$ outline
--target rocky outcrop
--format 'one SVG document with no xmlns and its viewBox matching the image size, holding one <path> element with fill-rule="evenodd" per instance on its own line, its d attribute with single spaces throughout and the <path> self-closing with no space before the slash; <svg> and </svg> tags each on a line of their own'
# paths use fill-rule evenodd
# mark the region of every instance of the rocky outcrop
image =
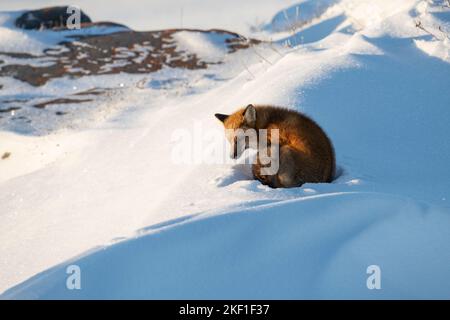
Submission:
<svg viewBox="0 0 450 320">
<path fill-rule="evenodd" d="M 209 66 L 225 63 L 227 56 L 261 42 L 254 39 L 248 39 L 238 34 L 223 30 L 174 29 L 138 32 L 122 25 L 109 22 L 94 22 L 81 10 L 80 29 L 68 29 L 65 22 L 69 16 L 66 7 L 52 7 L 7 16 L 16 20 L 3 26 L 37 43 L 49 43 L 48 47 L 42 50 L 27 51 L 23 49 L 23 42 L 17 47 L 23 50 L 9 51 L 4 48 L 16 48 L 12 45 L 0 46 L 0 128 L 12 128 L 12 130 L 28 132 L 42 132 L 37 126 L 37 122 L 45 128 L 53 127 L 48 123 L 58 122 L 62 118 L 67 118 L 69 113 L 76 113 L 77 108 L 93 108 L 103 97 L 107 97 L 124 88 L 128 84 L 106 84 L 92 80 L 92 87 L 78 90 L 73 81 L 69 85 L 66 79 L 75 80 L 90 76 L 99 76 L 120 74 L 141 75 L 153 83 L 152 75 L 163 69 L 190 70 L 206 70 Z M 38 89 L 23 95 L 15 95 L 17 82 L 9 80 L 12 78 Z M 195 46 L 190 46 L 192 38 L 198 46 L 213 46 L 219 54 L 211 58 Z M 59 80 L 65 90 L 39 90 L 53 80 Z M 36 114 L 41 114 L 46 119 L 40 119 Z M 173 79 L 169 79 L 172 84 L 177 82 Z"/>
</svg>

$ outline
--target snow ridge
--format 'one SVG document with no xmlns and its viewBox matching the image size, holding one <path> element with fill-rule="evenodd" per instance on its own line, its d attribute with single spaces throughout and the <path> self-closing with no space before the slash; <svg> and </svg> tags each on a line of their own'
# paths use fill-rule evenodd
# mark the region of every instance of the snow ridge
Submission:
<svg viewBox="0 0 450 320">
<path fill-rule="evenodd" d="M 77 84 L 87 90 L 103 81 L 125 85 L 90 115 L 94 120 L 85 128 L 65 126 L 45 136 L 25 136 L 12 132 L 0 131 L 0 153 L 11 151 L 9 158 L 0 161 L 0 290 L 2 299 L 156 298 L 189 299 L 205 298 L 234 299 L 360 298 L 364 299 L 449 298 L 450 290 L 449 180 L 450 142 L 447 138 L 450 113 L 448 42 L 449 9 L 444 2 L 407 0 L 395 1 L 319 1 L 326 6 L 306 17 L 299 14 L 302 23 L 288 26 L 281 24 L 282 10 L 251 34 L 264 42 L 229 55 L 215 39 L 179 34 L 184 50 L 193 50 L 212 62 L 222 57 L 224 61 L 205 70 L 165 69 L 143 80 L 126 74 L 81 78 Z M 249 103 L 282 105 L 307 113 L 329 134 L 336 150 L 339 175 L 332 184 L 306 184 L 300 188 L 272 190 L 253 180 L 243 164 L 174 163 L 171 159 L 177 130 L 184 130 L 194 137 L 199 128 L 209 136 L 202 136 L 205 149 L 224 143 L 222 128 L 214 119 L 215 112 L 228 113 Z M 82 269 L 82 290 L 66 290 L 67 266 L 74 264 Z M 367 289 L 367 267 L 377 265 L 382 271 L 381 290 Z M 75 84 L 71 79 L 52 80 L 40 89 L 46 94 Z M 312 1 L 286 4 L 288 18 L 298 5 L 305 15 Z M 1 77 L 1 83 L 13 88 L 12 79 Z M 17 83 L 21 95 L 30 88 Z M 11 97 L 20 94 L 7 91 Z"/>
</svg>

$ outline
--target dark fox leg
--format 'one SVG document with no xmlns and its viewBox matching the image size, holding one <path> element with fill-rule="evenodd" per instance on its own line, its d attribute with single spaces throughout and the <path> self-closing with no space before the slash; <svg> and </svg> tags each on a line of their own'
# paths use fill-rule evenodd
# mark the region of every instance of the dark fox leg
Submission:
<svg viewBox="0 0 450 320">
<path fill-rule="evenodd" d="M 283 146 L 280 150 L 280 167 L 278 175 L 278 180 L 283 187 L 298 187 L 306 183 L 315 183 L 326 182 L 323 178 L 324 175 L 323 170 L 318 162 L 311 159 L 311 157 L 302 152 L 287 146 Z"/>
<path fill-rule="evenodd" d="M 305 183 L 304 177 L 302 177 L 301 172 L 302 168 L 301 167 L 303 161 L 302 156 L 298 151 L 288 146 L 281 146 L 280 151 L 279 170 L 277 176 L 280 186 L 286 188 L 299 187 Z"/>
<path fill-rule="evenodd" d="M 260 160 L 260 153 L 258 152 L 256 159 L 256 163 L 252 165 L 252 170 L 254 178 L 258 180 L 264 185 L 266 185 L 272 188 L 277 188 L 281 187 L 277 174 L 269 175 L 261 174 L 265 172 L 261 169 L 267 168 L 266 169 L 270 167 L 270 163 L 269 165 L 263 165 Z"/>
<path fill-rule="evenodd" d="M 252 169 L 254 178 L 260 181 L 262 184 L 267 185 L 273 188 L 286 188 L 299 186 L 304 183 L 298 177 L 298 159 L 296 159 L 296 151 L 287 146 L 284 146 L 279 149 L 278 170 L 275 174 L 271 175 L 262 175 L 262 168 L 268 168 L 270 164 L 266 166 L 261 163 L 260 159 L 260 155 L 258 152 L 256 164 L 253 165 Z"/>
<path fill-rule="evenodd" d="M 261 172 L 262 165 L 258 162 L 255 164 L 253 164 L 252 169 L 253 175 L 255 179 L 260 181 L 263 185 L 266 185 L 272 188 L 279 188 L 280 186 L 277 175 L 262 175 Z"/>
<path fill-rule="evenodd" d="M 307 182 L 318 182 L 315 172 L 316 169 L 307 156 L 289 146 L 281 146 L 279 152 L 279 168 L 277 174 L 271 175 L 261 175 L 261 169 L 265 167 L 260 163 L 258 154 L 256 165 L 255 163 L 252 167 L 254 178 L 260 181 L 262 184 L 267 185 L 273 188 L 286 188 L 299 187 Z"/>
</svg>

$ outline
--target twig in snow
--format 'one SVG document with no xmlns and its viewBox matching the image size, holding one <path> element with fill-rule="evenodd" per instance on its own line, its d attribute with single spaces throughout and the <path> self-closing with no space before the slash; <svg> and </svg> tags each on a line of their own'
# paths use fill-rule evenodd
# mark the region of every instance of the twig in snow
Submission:
<svg viewBox="0 0 450 320">
<path fill-rule="evenodd" d="M 253 80 L 256 79 L 256 76 L 250 71 L 248 67 L 245 63 L 244 61 L 241 61 L 242 64 L 249 74 L 252 76 Z"/>
<path fill-rule="evenodd" d="M 184 12 L 183 7 L 181 7 L 180 12 L 180 26 L 181 30 L 183 28 L 183 24 Z"/>
<path fill-rule="evenodd" d="M 253 46 L 251 46 L 255 54 L 262 59 L 271 65 L 273 65 L 273 63 L 257 52 L 255 47 Z"/>
<path fill-rule="evenodd" d="M 296 9 L 296 15 L 295 20 L 293 23 L 289 18 L 286 10 L 283 10 L 283 14 L 285 19 L 287 23 L 287 25 L 290 30 L 290 31 L 292 38 L 295 42 L 295 43 L 296 44 L 292 45 L 289 39 L 289 47 L 294 47 L 298 45 L 296 42 L 297 25 L 300 11 L 300 6 L 297 6 Z"/>
<path fill-rule="evenodd" d="M 143 89 L 145 88 L 145 84 L 147 80 L 147 78 L 144 78 L 140 80 L 136 83 L 136 87 L 139 89 Z"/>
<path fill-rule="evenodd" d="M 239 35 L 239 38 L 247 42 L 248 45 L 258 57 L 262 59 L 271 65 L 273 65 L 273 63 L 271 62 L 266 58 L 259 53 L 257 52 L 255 47 L 251 42 L 250 40 L 245 37 L 241 35 Z"/>
<path fill-rule="evenodd" d="M 284 54 L 283 54 L 273 46 L 273 42 L 271 39 L 269 42 L 269 48 L 275 52 L 281 56 L 279 57 L 284 57 Z"/>
<path fill-rule="evenodd" d="M 440 38 L 436 35 L 424 27 L 421 21 L 419 19 L 417 22 L 416 20 L 415 26 L 423 31 L 437 39 L 437 40 L 442 41 L 444 40 Z"/>
<path fill-rule="evenodd" d="M 249 69 L 245 62 L 242 60 L 241 62 L 243 66 L 251 76 L 252 76 L 253 80 L 257 78 L 256 77 Z M 253 45 L 250 40 L 245 37 L 241 35 L 238 35 L 238 37 L 242 40 L 246 41 L 249 46 L 249 47 L 253 47 Z"/>
</svg>

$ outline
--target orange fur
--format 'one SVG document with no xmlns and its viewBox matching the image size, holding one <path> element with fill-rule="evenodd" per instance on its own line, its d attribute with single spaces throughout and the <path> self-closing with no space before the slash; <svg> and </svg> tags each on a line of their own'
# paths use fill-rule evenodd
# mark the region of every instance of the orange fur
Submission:
<svg viewBox="0 0 450 320">
<path fill-rule="evenodd" d="M 296 187 L 308 182 L 332 182 L 335 172 L 335 156 L 333 147 L 331 142 L 323 130 L 310 118 L 296 111 L 277 107 L 260 105 L 256 106 L 249 105 L 256 114 L 256 120 L 249 124 L 245 116 L 246 108 L 241 109 L 230 115 L 216 115 L 224 124 L 225 129 L 279 129 L 279 160 L 280 158 L 278 174 L 271 176 L 264 176 L 260 174 L 261 166 L 258 160 L 253 166 L 253 173 L 254 177 L 263 183 L 275 188 L 282 187 Z"/>
</svg>

